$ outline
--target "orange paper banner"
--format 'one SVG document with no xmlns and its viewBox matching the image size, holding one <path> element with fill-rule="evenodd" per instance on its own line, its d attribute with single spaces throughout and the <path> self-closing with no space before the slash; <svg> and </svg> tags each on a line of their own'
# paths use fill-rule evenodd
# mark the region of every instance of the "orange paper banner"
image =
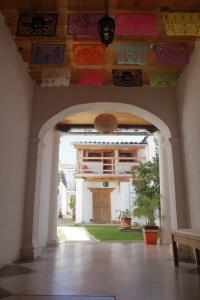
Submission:
<svg viewBox="0 0 200 300">
<path fill-rule="evenodd" d="M 105 46 L 104 45 L 94 44 L 77 44 L 73 45 L 73 55 L 74 61 L 76 64 L 89 65 L 96 65 L 103 64 L 105 50 Z"/>
</svg>

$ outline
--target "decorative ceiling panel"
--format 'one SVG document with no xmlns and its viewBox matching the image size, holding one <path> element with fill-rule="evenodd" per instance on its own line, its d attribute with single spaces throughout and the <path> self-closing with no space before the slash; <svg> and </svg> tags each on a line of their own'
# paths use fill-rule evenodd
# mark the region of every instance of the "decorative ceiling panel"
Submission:
<svg viewBox="0 0 200 300">
<path fill-rule="evenodd" d="M 188 54 L 188 60 L 193 51 L 195 42 L 200 32 L 199 18 L 200 10 L 200 0 L 164 0 L 160 1 L 150 0 L 133 1 L 129 0 L 108 0 L 108 13 L 116 22 L 116 33 L 113 43 L 105 48 L 96 32 L 95 17 L 105 14 L 105 2 L 101 0 L 57 0 L 53 1 L 45 0 L 0 0 L 0 9 L 15 41 L 24 61 L 27 66 L 31 76 L 37 84 L 42 84 L 43 69 L 53 68 L 70 68 L 72 73 L 70 84 L 77 84 L 80 68 L 105 70 L 106 74 L 103 84 L 113 84 L 113 77 L 112 70 L 122 69 L 129 70 L 141 69 L 142 73 L 143 84 L 149 85 L 149 73 L 157 69 L 165 71 L 166 66 L 170 64 L 170 70 L 179 75 L 183 72 L 187 61 L 185 50 L 179 45 L 186 45 Z M 146 49 L 146 53 L 141 49 L 134 47 L 142 44 Z M 58 15 L 56 23 L 50 18 Z M 42 22 L 46 25 L 41 27 Z M 74 46 L 75 45 L 86 45 L 84 46 Z"/>
<path fill-rule="evenodd" d="M 156 13 L 138 12 L 136 13 L 118 13 L 115 15 L 116 19 L 116 34 L 119 35 L 148 36 L 153 36 L 158 34 L 158 28 L 156 22 Z"/>
<path fill-rule="evenodd" d="M 104 57 L 105 51 L 105 46 L 100 44 L 76 44 L 74 45 L 73 46 L 73 58 L 75 63 L 81 65 L 98 65 L 103 64 Z"/>
<path fill-rule="evenodd" d="M 124 70 L 117 69 L 112 71 L 113 73 L 113 81 L 114 85 L 119 86 L 134 87 L 138 87 L 142 86 L 142 71 L 140 70 L 136 70 L 132 69 Z"/>
<path fill-rule="evenodd" d="M 102 86 L 105 80 L 105 70 L 97 69 L 80 69 L 82 70 L 77 70 L 77 79 L 76 84 L 85 85 L 98 86 Z"/>
<path fill-rule="evenodd" d="M 62 64 L 64 59 L 64 55 L 65 45 L 59 44 L 33 44 L 32 46 L 31 59 L 31 63 L 34 64 Z"/>
<path fill-rule="evenodd" d="M 155 87 L 175 87 L 177 83 L 178 76 L 177 72 L 169 70 L 156 70 L 149 72 L 149 76 L 150 86 Z"/>
<path fill-rule="evenodd" d="M 118 44 L 114 46 L 116 53 L 117 64 L 135 64 L 142 65 L 146 64 L 147 60 L 147 46 L 145 45 L 140 44 L 126 45 L 120 45 Z"/>
<path fill-rule="evenodd" d="M 52 13 L 44 14 L 32 14 L 24 13 L 19 15 L 17 30 L 17 35 L 20 36 L 47 36 L 51 37 L 55 35 L 56 31 L 58 14 L 50 14 Z"/>
<path fill-rule="evenodd" d="M 183 65 L 187 64 L 189 59 L 188 50 L 186 45 L 174 45 L 158 44 L 154 46 L 155 58 L 155 60 L 157 64 L 166 65 Z"/>
<path fill-rule="evenodd" d="M 46 68 L 42 70 L 42 86 L 45 87 L 58 87 L 62 86 L 66 87 L 69 86 L 70 82 L 71 70 L 66 68 Z"/>
<path fill-rule="evenodd" d="M 167 35 L 183 36 L 187 36 L 187 35 L 191 36 L 195 36 L 199 37 L 200 35 L 200 12 L 179 12 L 177 13 L 165 13 L 163 16 L 165 26 Z"/>
<path fill-rule="evenodd" d="M 102 16 L 102 14 L 88 13 L 86 14 L 69 14 L 68 17 L 68 34 L 73 35 L 98 35 L 97 28 L 98 21 Z"/>
</svg>

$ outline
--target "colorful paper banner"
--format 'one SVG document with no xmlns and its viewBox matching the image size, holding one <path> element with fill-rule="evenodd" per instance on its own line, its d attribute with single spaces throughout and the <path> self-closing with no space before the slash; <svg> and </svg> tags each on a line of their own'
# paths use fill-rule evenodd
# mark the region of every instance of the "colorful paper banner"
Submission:
<svg viewBox="0 0 200 300">
<path fill-rule="evenodd" d="M 157 70 L 149 72 L 149 80 L 150 86 L 155 87 L 175 87 L 177 83 L 178 77 L 178 76 L 177 72 L 168 70 Z"/>
<path fill-rule="evenodd" d="M 188 63 L 189 58 L 188 49 L 186 45 L 163 45 L 159 44 L 161 45 L 154 45 L 154 47 L 155 59 L 157 64 L 166 65 L 184 65 Z"/>
<path fill-rule="evenodd" d="M 166 31 L 167 35 L 177 35 L 184 36 L 182 35 L 200 36 L 200 13 L 198 12 L 186 12 L 182 13 L 178 12 L 180 13 L 167 13 L 163 14 L 163 17 Z"/>
<path fill-rule="evenodd" d="M 57 24 L 58 14 L 50 13 L 38 14 L 24 13 L 19 15 L 17 30 L 17 35 L 20 36 L 46 36 L 50 37 L 55 35 L 56 31 Z"/>
<path fill-rule="evenodd" d="M 114 85 L 119 86 L 123 86 L 130 87 L 132 86 L 137 87 L 142 86 L 142 71 L 140 70 L 133 70 L 131 69 L 123 70 L 115 69 L 117 70 L 112 70 L 113 76 L 113 81 Z"/>
<path fill-rule="evenodd" d="M 89 65 L 96 65 L 103 64 L 105 50 L 105 46 L 104 45 L 94 44 L 77 44 L 73 45 L 73 53 L 74 61 L 76 64 Z"/>
<path fill-rule="evenodd" d="M 67 30 L 68 34 L 73 35 L 96 35 L 98 34 L 97 30 L 98 20 L 104 15 L 97 13 L 88 13 L 86 14 L 69 14 L 68 17 L 68 28 Z"/>
<path fill-rule="evenodd" d="M 116 23 L 116 35 L 131 35 L 138 36 L 143 35 L 152 36 L 157 35 L 158 31 L 157 32 L 156 16 L 154 13 L 138 12 L 134 13 L 118 13 L 115 15 Z"/>
<path fill-rule="evenodd" d="M 76 84 L 85 85 L 98 86 L 102 86 L 105 80 L 105 74 L 106 74 L 105 70 L 97 69 L 83 69 L 77 71 L 77 77 Z"/>
<path fill-rule="evenodd" d="M 147 58 L 147 49 L 146 45 L 141 45 L 137 44 L 139 45 L 116 45 L 113 47 L 117 50 L 116 51 L 117 64 L 137 64 L 142 65 L 146 64 Z"/>
<path fill-rule="evenodd" d="M 55 68 L 49 69 L 51 68 L 45 68 L 47 69 L 42 69 L 42 87 L 58 87 L 62 86 L 66 87 L 69 86 L 71 73 L 70 69 L 65 68 L 59 69 Z"/>
<path fill-rule="evenodd" d="M 62 64 L 64 59 L 64 57 L 65 45 L 59 44 L 33 44 L 32 46 L 31 59 L 31 63 L 34 64 Z"/>
</svg>

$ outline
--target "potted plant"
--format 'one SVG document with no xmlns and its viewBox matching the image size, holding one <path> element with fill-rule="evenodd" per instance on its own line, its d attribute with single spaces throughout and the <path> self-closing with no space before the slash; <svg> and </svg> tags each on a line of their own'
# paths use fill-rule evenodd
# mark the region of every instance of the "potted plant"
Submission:
<svg viewBox="0 0 200 300">
<path fill-rule="evenodd" d="M 124 229 L 129 229 L 131 228 L 132 212 L 128 209 L 124 209 L 126 210 L 118 210 L 116 211 L 120 213 L 119 214 L 118 217 L 121 223 L 121 228 Z"/>
<path fill-rule="evenodd" d="M 134 202 L 134 206 L 137 206 L 133 210 L 133 215 L 140 219 L 142 218 L 146 220 L 146 224 L 143 229 L 144 239 L 145 243 L 150 244 L 156 244 L 158 235 L 158 226 L 156 225 L 156 221 L 160 215 L 160 196 L 159 173 L 159 166 L 158 155 L 152 162 L 148 162 L 144 164 L 141 164 L 137 171 L 133 172 L 134 185 L 136 194 L 136 198 Z"/>
</svg>

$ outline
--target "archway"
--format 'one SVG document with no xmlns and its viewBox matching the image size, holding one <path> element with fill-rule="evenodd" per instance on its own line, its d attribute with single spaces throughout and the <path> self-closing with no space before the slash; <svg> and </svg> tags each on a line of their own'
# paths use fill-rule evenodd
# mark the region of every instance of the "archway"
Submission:
<svg viewBox="0 0 200 300">
<path fill-rule="evenodd" d="M 42 173 L 48 166 L 44 159 L 45 155 L 45 148 L 50 147 L 51 156 L 54 157 L 58 154 L 58 145 L 54 147 L 58 142 L 58 137 L 53 130 L 56 123 L 66 117 L 76 113 L 94 111 L 105 112 L 105 107 L 107 112 L 118 111 L 132 113 L 147 120 L 157 127 L 160 133 L 160 155 L 162 156 L 161 179 L 162 193 L 163 200 L 166 203 L 165 208 L 169 215 L 164 217 L 167 228 L 168 240 L 169 236 L 169 226 L 183 228 L 186 221 L 185 212 L 183 208 L 183 187 L 181 178 L 177 176 L 181 165 L 179 139 L 172 136 L 170 129 L 170 124 L 166 124 L 162 119 L 148 111 L 137 106 L 122 103 L 104 102 L 92 102 L 69 107 L 57 113 L 46 122 L 41 127 L 37 137 L 31 140 L 34 144 L 30 151 L 35 160 L 35 179 L 32 174 L 28 173 L 28 180 L 33 180 L 31 190 L 32 194 L 31 197 L 32 219 L 28 218 L 29 213 L 25 214 L 25 221 L 26 225 L 23 240 L 22 257 L 36 256 L 38 253 L 37 249 L 40 249 L 48 243 L 48 235 L 52 237 L 50 242 L 55 242 L 55 238 L 52 238 L 53 234 L 55 236 L 55 229 L 56 225 L 52 223 L 51 233 L 49 233 L 49 220 L 55 217 L 55 200 L 57 189 L 57 184 L 56 179 L 58 170 L 56 168 L 56 162 L 53 158 L 48 184 L 44 185 Z M 42 195 L 46 195 L 48 199 L 48 210 L 45 211 L 44 203 Z M 41 233 L 46 227 L 46 232 Z M 179 190 L 182 184 L 182 192 Z M 47 213 L 49 209 L 50 214 Z M 182 211 L 180 208 L 182 205 Z M 42 185 L 43 189 L 41 190 Z"/>
</svg>

